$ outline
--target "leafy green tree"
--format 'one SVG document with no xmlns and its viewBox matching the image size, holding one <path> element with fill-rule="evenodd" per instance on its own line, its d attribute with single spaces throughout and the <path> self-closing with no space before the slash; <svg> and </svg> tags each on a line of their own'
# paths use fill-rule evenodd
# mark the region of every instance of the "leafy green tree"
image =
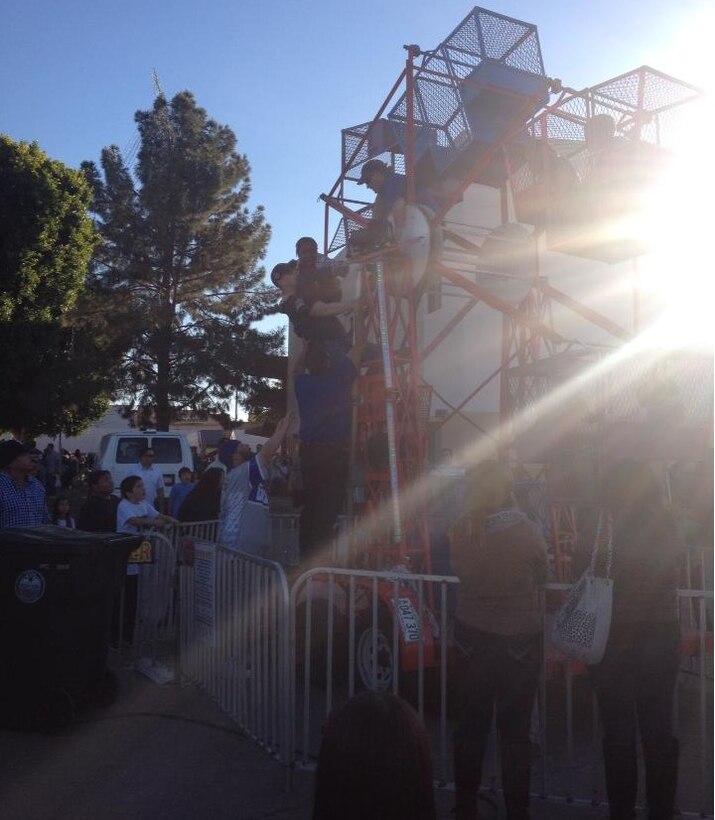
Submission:
<svg viewBox="0 0 715 820">
<path fill-rule="evenodd" d="M 246 402 L 261 380 L 250 375 L 254 356 L 282 350 L 282 332 L 262 333 L 251 326 L 275 305 L 275 298 L 262 282 L 264 272 L 258 263 L 263 258 L 270 234 L 261 206 L 250 212 L 247 205 L 250 193 L 249 166 L 246 157 L 236 152 L 236 139 L 231 129 L 208 118 L 188 91 L 177 94 L 170 102 L 158 95 L 151 110 L 136 112 L 140 144 L 135 167 L 129 168 L 115 145 L 101 151 L 101 173 L 92 162 L 82 166 L 95 191 L 93 209 L 103 241 L 93 262 L 93 287 L 115 295 L 116 312 L 133 339 L 124 363 L 122 389 L 133 407 L 154 407 L 158 429 L 167 429 L 173 414 L 182 409 L 225 412 L 235 392 Z"/>
<path fill-rule="evenodd" d="M 51 321 L 66 313 L 75 302 L 83 286 L 94 241 L 94 230 L 87 214 L 90 192 L 81 174 L 48 157 L 36 143 L 15 142 L 6 136 L 0 136 L 0 259 L 2 263 L 2 289 L 0 293 L 0 321 L 8 322 L 16 318 L 27 320 Z"/>
<path fill-rule="evenodd" d="M 106 411 L 114 384 L 115 373 L 107 348 L 97 341 L 91 332 L 53 322 L 1 322 L 0 327 L 0 350 L 3 372 L 3 390 L 0 396 L 0 429 L 21 430 L 25 436 L 34 438 L 41 434 L 56 435 L 60 432 L 75 436 Z"/>
<path fill-rule="evenodd" d="M 0 393 L 0 429 L 20 429 L 29 435 L 61 432 L 76 433 L 104 412 L 113 386 L 112 354 L 106 339 L 96 338 L 89 317 L 79 317 L 77 306 L 85 284 L 89 261 L 97 239 L 88 210 L 92 194 L 83 174 L 49 158 L 36 144 L 17 142 L 0 135 L 0 332 L 0 369 L 3 389 Z"/>
</svg>

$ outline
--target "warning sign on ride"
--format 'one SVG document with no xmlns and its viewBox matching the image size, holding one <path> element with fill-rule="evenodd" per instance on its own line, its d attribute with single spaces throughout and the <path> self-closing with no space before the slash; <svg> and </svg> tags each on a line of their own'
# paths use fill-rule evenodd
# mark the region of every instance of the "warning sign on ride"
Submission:
<svg viewBox="0 0 715 820">
<path fill-rule="evenodd" d="M 151 542 L 145 539 L 136 549 L 131 552 L 128 558 L 128 564 L 141 564 L 152 563 L 152 547 Z"/>
</svg>

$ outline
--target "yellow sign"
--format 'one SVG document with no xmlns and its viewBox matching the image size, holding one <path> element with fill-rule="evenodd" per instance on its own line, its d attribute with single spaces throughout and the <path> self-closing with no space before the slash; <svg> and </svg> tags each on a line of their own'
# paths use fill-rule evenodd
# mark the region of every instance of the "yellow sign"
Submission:
<svg viewBox="0 0 715 820">
<path fill-rule="evenodd" d="M 128 559 L 128 563 L 133 564 L 152 563 L 152 545 L 148 540 L 144 540 L 136 549 L 131 552 Z"/>
</svg>

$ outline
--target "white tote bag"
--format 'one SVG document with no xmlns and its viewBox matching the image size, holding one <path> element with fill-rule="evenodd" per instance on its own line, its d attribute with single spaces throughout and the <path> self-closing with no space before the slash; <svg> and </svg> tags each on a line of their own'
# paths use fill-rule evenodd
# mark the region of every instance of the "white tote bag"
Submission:
<svg viewBox="0 0 715 820">
<path fill-rule="evenodd" d="M 613 582 L 610 576 L 613 546 L 612 541 L 612 522 L 609 515 L 607 525 L 607 557 L 605 578 L 595 574 L 596 561 L 601 541 L 603 516 L 602 512 L 599 517 L 595 542 L 589 567 L 570 591 L 565 602 L 556 615 L 552 635 L 552 643 L 565 655 L 592 665 L 601 662 L 609 637 L 612 609 Z"/>
</svg>

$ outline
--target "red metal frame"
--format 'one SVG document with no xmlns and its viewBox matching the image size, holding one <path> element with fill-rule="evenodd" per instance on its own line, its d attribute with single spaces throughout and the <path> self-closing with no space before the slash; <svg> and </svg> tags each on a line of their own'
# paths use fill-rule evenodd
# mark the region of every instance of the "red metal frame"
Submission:
<svg viewBox="0 0 715 820">
<path fill-rule="evenodd" d="M 467 301 L 421 352 L 418 348 L 416 316 L 423 291 L 394 285 L 405 262 L 391 247 L 351 261 L 362 266 L 373 339 L 380 339 L 380 321 L 385 323 L 392 353 L 388 367 L 393 387 L 387 392 L 383 365 L 377 359 L 359 380 L 358 449 L 365 464 L 369 443 L 384 432 L 386 401 L 394 407 L 399 504 L 403 504 L 402 521 L 409 520 L 395 538 L 386 513 L 394 491 L 387 469 L 366 469 L 366 513 L 378 522 L 358 547 L 360 565 L 376 567 L 394 561 L 429 571 L 431 563 L 423 477 L 427 444 L 427 429 L 420 412 L 424 360 L 449 338 L 480 301 L 502 315 L 501 359 L 496 370 L 475 387 L 468 385 L 462 402 L 444 402 L 451 410 L 436 426 L 442 426 L 495 378 L 500 377 L 500 452 L 505 459 L 512 458 L 514 417 L 534 398 L 526 376 L 514 386 L 507 383 L 508 372 L 546 359 L 569 343 L 553 328 L 552 301 L 611 335 L 617 344 L 630 341 L 634 332 L 550 284 L 538 271 L 538 261 L 530 275 L 532 287 L 519 305 L 504 300 L 451 266 L 437 260 L 432 267 L 437 276 L 467 296 Z M 508 219 L 510 193 L 517 205 L 525 190 L 524 145 L 540 145 L 543 161 L 554 146 L 567 158 L 585 151 L 585 120 L 594 113 L 611 113 L 623 134 L 635 128 L 656 146 L 664 142 L 658 119 L 699 95 L 695 88 L 645 66 L 582 91 L 561 87 L 554 102 L 540 105 L 538 92 L 520 100 L 500 137 L 487 145 L 429 219 L 434 234 L 439 229 L 466 253 L 478 253 L 480 247 L 441 224 L 472 183 L 483 179 L 488 168 L 501 191 L 499 213 L 502 223 Z M 429 60 L 417 68 L 415 62 L 421 51 L 415 46 L 407 46 L 406 65 L 371 122 L 345 130 L 342 172 L 324 199 L 326 206 L 324 241 L 326 254 L 346 244 L 351 230 L 369 223 L 370 203 L 350 203 L 344 196 L 346 180 L 353 180 L 356 167 L 370 157 L 369 141 L 371 130 L 396 99 L 404 102 L 404 146 L 402 154 L 390 147 L 392 164 L 403 163 L 409 204 L 417 201 L 416 145 L 426 128 L 424 112 L 415 112 L 421 83 L 455 84 L 453 73 L 435 70 Z M 566 542 L 575 537 L 575 515 L 561 507 L 552 520 L 559 575 L 566 574 Z M 376 261 L 384 264 L 388 286 L 387 301 L 382 314 L 373 281 Z M 553 202 L 545 200 L 546 218 L 535 226 L 536 237 L 552 229 Z M 460 76 L 461 87 L 471 83 L 483 89 L 514 97 L 511 91 Z M 333 211 L 343 218 L 330 244 L 330 216 Z M 534 32 L 528 30 L 512 44 L 515 51 Z M 439 123 L 440 135 L 452 126 Z M 542 191 L 549 190 L 548 169 Z"/>
</svg>

